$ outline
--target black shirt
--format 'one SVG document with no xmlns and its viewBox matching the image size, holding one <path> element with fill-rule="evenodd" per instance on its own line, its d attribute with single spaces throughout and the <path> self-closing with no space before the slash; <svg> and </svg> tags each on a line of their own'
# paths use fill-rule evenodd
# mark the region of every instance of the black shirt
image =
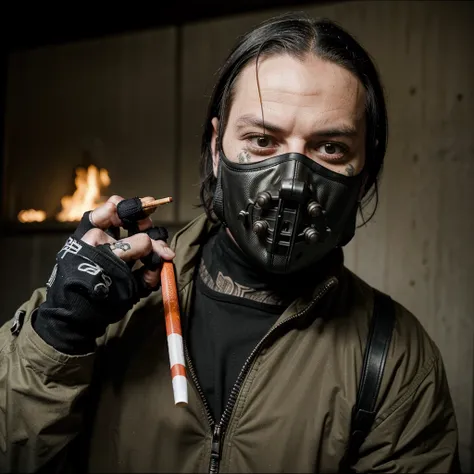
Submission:
<svg viewBox="0 0 474 474">
<path fill-rule="evenodd" d="M 204 246 L 201 262 L 196 279 L 192 316 L 189 323 L 189 350 L 198 380 L 207 400 L 215 421 L 219 421 L 232 389 L 245 362 L 255 347 L 283 312 L 287 303 L 278 297 L 244 259 L 241 252 L 222 227 Z"/>
</svg>

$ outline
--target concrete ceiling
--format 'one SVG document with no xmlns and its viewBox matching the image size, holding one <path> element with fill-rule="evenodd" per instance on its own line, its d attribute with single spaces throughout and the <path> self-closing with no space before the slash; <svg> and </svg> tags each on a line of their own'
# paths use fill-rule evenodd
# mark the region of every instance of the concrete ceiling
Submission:
<svg viewBox="0 0 474 474">
<path fill-rule="evenodd" d="M 109 8 L 89 5 L 81 3 L 57 4 L 55 8 L 41 4 L 20 4 L 12 2 L 2 2 L 0 9 L 0 24 L 4 47 L 7 51 L 44 45 L 66 42 L 175 24 L 176 25 L 222 16 L 282 7 L 296 8 L 307 4 L 330 3 L 335 1 L 321 0 L 190 0 L 183 2 L 165 2 L 147 3 L 128 2 L 122 3 L 122 7 Z"/>
</svg>

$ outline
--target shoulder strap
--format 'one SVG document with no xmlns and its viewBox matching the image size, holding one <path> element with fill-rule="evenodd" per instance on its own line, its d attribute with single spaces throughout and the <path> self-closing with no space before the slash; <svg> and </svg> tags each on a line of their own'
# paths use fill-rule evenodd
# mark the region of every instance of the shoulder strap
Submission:
<svg viewBox="0 0 474 474">
<path fill-rule="evenodd" d="M 346 452 L 339 466 L 339 472 L 351 472 L 351 467 L 357 459 L 360 447 L 369 433 L 376 416 L 375 408 L 382 379 L 388 350 L 390 344 L 395 318 L 395 310 L 393 300 L 388 296 L 374 289 L 374 304 L 372 320 L 364 357 L 364 362 L 356 402 L 352 414 L 350 436 Z"/>
</svg>

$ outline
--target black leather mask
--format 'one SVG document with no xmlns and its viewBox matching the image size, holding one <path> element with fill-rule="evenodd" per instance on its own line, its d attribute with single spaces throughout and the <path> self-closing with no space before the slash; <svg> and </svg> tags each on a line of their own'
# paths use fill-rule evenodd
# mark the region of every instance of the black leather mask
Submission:
<svg viewBox="0 0 474 474">
<path fill-rule="evenodd" d="M 213 204 L 214 212 L 221 222 L 228 227 L 238 245 L 254 264 L 267 272 L 285 274 L 296 272 L 313 265 L 335 248 L 346 244 L 354 237 L 359 194 L 363 180 L 363 173 L 350 177 L 332 171 L 320 165 L 304 155 L 297 153 L 289 153 L 249 164 L 241 164 L 229 161 L 221 152 Z"/>
</svg>

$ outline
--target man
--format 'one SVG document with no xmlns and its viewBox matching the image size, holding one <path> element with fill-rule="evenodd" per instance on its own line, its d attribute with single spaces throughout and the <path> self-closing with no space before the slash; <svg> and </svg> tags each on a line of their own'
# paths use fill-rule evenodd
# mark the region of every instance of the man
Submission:
<svg viewBox="0 0 474 474">
<path fill-rule="evenodd" d="M 211 100 L 203 136 L 201 199 L 206 212 L 175 235 L 170 247 L 162 240 L 154 240 L 149 219 L 139 221 L 138 232 L 117 242 L 110 230 L 123 225 L 116 208 L 123 198 L 115 195 L 106 204 L 85 215 L 78 229 L 60 251 L 46 290 L 40 288 L 20 308 L 12 331 L 9 325 L 2 328 L 0 447 L 0 466 L 6 471 L 85 472 L 338 472 L 350 438 L 352 410 L 356 402 L 374 304 L 374 290 L 344 267 L 342 247 L 351 240 L 362 200 L 373 196 L 385 154 L 387 133 L 385 103 L 376 70 L 366 53 L 350 35 L 329 21 L 314 21 L 298 15 L 285 15 L 262 24 L 240 40 L 221 69 Z M 457 426 L 440 352 L 413 315 L 395 302 L 396 317 L 376 405 L 376 418 L 351 467 L 357 472 L 454 472 L 457 459 Z M 154 253 L 175 264 L 183 326 L 190 402 L 184 407 L 174 406 L 158 268 L 146 265 L 132 270 L 133 263 Z"/>
</svg>

